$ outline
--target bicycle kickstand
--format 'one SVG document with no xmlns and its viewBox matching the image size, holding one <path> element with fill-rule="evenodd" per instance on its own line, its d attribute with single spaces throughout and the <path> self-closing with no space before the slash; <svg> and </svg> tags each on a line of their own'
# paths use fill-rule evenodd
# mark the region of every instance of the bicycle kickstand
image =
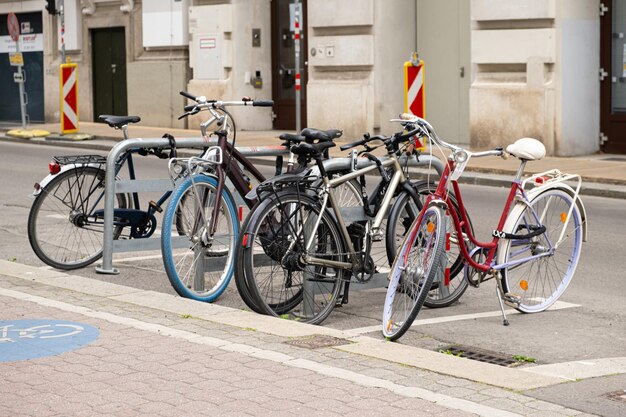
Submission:
<svg viewBox="0 0 626 417">
<path fill-rule="evenodd" d="M 495 279 L 497 285 L 496 286 L 496 295 L 499 302 L 500 307 L 503 320 L 503 325 L 505 326 L 509 326 L 509 322 L 506 316 L 506 314 L 504 308 L 503 298 L 501 284 L 497 278 L 496 276 Z"/>
</svg>

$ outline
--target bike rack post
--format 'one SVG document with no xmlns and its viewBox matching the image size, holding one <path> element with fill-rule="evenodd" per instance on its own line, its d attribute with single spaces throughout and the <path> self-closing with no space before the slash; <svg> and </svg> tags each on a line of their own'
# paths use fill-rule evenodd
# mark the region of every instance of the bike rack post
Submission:
<svg viewBox="0 0 626 417">
<path fill-rule="evenodd" d="M 117 184 L 115 177 L 115 163 L 123 152 L 129 149 L 158 147 L 163 148 L 170 148 L 170 141 L 166 138 L 136 138 L 122 141 L 113 146 L 107 157 L 105 179 L 105 187 L 103 245 L 102 263 L 95 268 L 96 273 L 117 275 L 120 271 L 112 265 L 113 243 L 113 224 L 114 200 L 116 192 L 126 192 L 137 191 L 137 189 L 125 183 L 138 181 L 124 181 L 124 184 Z M 236 148 L 245 156 L 274 156 L 288 153 L 288 149 L 283 146 L 269 146 L 265 147 L 240 147 Z M 201 138 L 180 138 L 175 140 L 177 148 L 201 148 L 216 145 L 216 140 L 207 141 Z M 172 187 L 171 180 L 149 180 L 148 191 L 159 191 L 168 186 Z M 137 239 L 136 245 L 126 245 L 127 250 L 147 249 L 148 245 L 142 244 L 144 239 Z"/>
</svg>

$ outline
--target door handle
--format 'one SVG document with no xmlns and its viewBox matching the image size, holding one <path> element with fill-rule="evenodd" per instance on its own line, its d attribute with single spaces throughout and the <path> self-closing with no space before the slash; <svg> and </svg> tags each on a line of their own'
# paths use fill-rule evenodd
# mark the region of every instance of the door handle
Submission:
<svg viewBox="0 0 626 417">
<path fill-rule="evenodd" d="M 465 70 L 464 66 L 461 66 L 460 69 L 460 77 L 463 78 L 464 78 Z"/>
<path fill-rule="evenodd" d="M 114 75 L 116 72 L 116 64 L 111 64 L 111 70 Z"/>
</svg>

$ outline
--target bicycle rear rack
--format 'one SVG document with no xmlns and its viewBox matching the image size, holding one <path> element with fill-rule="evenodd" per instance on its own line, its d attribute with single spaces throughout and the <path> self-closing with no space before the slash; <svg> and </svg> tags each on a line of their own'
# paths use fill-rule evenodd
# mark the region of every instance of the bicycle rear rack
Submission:
<svg viewBox="0 0 626 417">
<path fill-rule="evenodd" d="M 60 165 L 67 165 L 71 164 L 80 165 L 97 164 L 102 165 L 106 163 L 107 159 L 106 157 L 99 155 L 72 155 L 68 156 L 54 156 L 52 159 Z"/>
</svg>

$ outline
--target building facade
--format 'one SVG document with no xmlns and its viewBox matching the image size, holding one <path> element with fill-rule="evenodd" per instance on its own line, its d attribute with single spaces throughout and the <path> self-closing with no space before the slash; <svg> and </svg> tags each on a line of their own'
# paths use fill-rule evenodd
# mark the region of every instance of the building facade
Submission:
<svg viewBox="0 0 626 417">
<path fill-rule="evenodd" d="M 92 121 L 101 113 L 139 114 L 145 124 L 164 127 L 196 127 L 201 119 L 177 120 L 186 101 L 177 93 L 182 90 L 216 99 L 238 99 L 244 96 L 275 101 L 274 109 L 235 109 L 234 115 L 240 130 L 295 129 L 296 85 L 294 29 L 296 13 L 303 33 L 300 53 L 302 126 L 343 129 L 345 140 L 355 139 L 367 131 L 388 133 L 397 128 L 388 122 L 404 110 L 403 64 L 415 50 L 425 62 L 426 115 L 444 139 L 478 148 L 506 145 L 525 135 L 542 140 L 551 155 L 585 155 L 599 150 L 626 153 L 626 134 L 621 124 L 626 122 L 626 0 L 526 0 L 302 0 L 299 9 L 289 0 L 64 0 L 66 57 L 79 66 L 79 116 L 82 121 Z M 36 69 L 29 78 L 32 97 L 39 97 L 39 118 L 50 122 L 59 120 L 60 17 L 46 13 L 44 0 L 16 1 L 0 0 L 0 36 L 4 46 L 0 53 L 0 89 L 4 99 L 0 105 L 0 121 L 15 117 L 9 91 L 14 87 L 4 54 L 11 48 L 6 31 L 6 13 L 15 12 L 30 32 L 33 57 L 25 57 Z"/>
</svg>

